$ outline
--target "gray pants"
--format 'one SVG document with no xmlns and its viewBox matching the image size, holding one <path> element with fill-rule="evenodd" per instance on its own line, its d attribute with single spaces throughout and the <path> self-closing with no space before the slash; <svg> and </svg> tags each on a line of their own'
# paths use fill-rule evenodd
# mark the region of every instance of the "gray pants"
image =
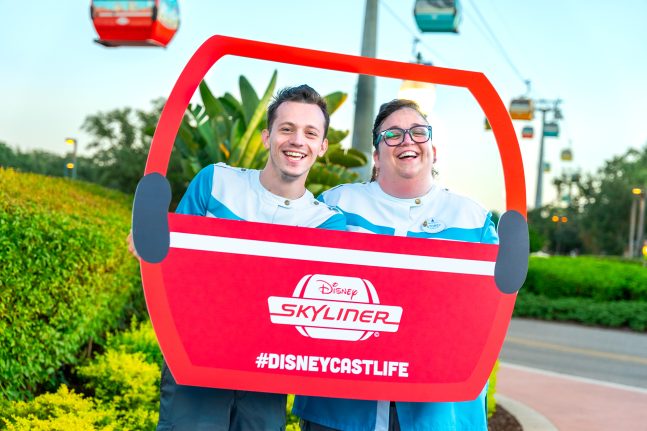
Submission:
<svg viewBox="0 0 647 431">
<path fill-rule="evenodd" d="M 285 431 L 286 417 L 286 395 L 212 388 L 197 387 L 180 385 L 176 383 L 165 362 L 162 369 L 160 411 L 157 431 Z"/>
</svg>

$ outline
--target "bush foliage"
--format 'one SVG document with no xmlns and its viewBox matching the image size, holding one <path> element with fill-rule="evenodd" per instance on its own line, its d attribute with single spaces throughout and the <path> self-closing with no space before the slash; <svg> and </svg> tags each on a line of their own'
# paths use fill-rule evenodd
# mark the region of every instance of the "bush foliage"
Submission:
<svg viewBox="0 0 647 431">
<path fill-rule="evenodd" d="M 129 353 L 139 353 L 144 355 L 145 361 L 152 364 L 156 364 L 161 368 L 163 361 L 163 357 L 159 347 L 157 339 L 149 320 L 139 322 L 134 318 L 131 322 L 129 331 L 112 333 L 107 335 L 106 345 L 108 349 L 118 350 Z"/>
<path fill-rule="evenodd" d="M 587 256 L 573 258 L 556 256 L 547 258 L 531 256 L 527 279 L 518 295 L 514 311 L 514 316 L 536 318 L 546 320 L 571 321 L 589 325 L 618 328 L 627 328 L 637 331 L 647 331 L 647 270 L 638 262 L 618 259 Z"/>
<path fill-rule="evenodd" d="M 155 340 L 151 323 L 138 324 L 133 322 L 129 331 L 108 337 L 107 350 L 77 368 L 80 381 L 81 394 L 72 391 L 65 385 L 61 385 L 56 393 L 43 394 L 30 401 L 13 401 L 1 406 L 0 415 L 4 420 L 0 422 L 0 429 L 20 431 L 33 430 L 51 431 L 74 430 L 135 431 L 153 431 L 158 419 L 160 367 L 155 361 L 160 354 L 156 341 L 153 346 L 146 343 L 129 344 L 127 340 Z M 158 348 L 158 355 L 147 355 L 141 352 L 126 352 L 133 349 L 138 345 L 147 350 Z M 118 344 L 119 340 L 125 340 L 126 344 Z"/>
<path fill-rule="evenodd" d="M 160 367 L 154 363 L 147 363 L 145 354 L 138 352 L 129 354 L 122 349 L 116 350 L 110 349 L 86 366 L 79 367 L 78 373 L 87 382 L 84 386 L 94 393 L 95 400 L 103 405 L 115 410 L 115 419 L 120 428 L 131 430 L 149 430 L 154 428 L 157 421 L 159 398 Z"/>
<path fill-rule="evenodd" d="M 647 299 L 647 271 L 637 262 L 586 256 L 576 258 L 560 256 L 546 258 L 531 256 L 528 275 L 523 287 L 523 292 L 533 293 L 551 298 L 577 297 L 590 298 L 598 301 L 641 300 Z"/>
<path fill-rule="evenodd" d="M 647 331 L 647 301 L 631 301 L 601 302 L 588 298 L 559 298 L 555 299 L 540 295 L 524 292 L 520 292 L 515 305 L 514 316 L 560 321 L 571 321 L 593 326 L 600 326 L 612 328 L 627 328 L 637 331 Z"/>
<path fill-rule="evenodd" d="M 69 390 L 66 385 L 62 385 L 56 393 L 46 393 L 28 402 L 22 401 L 13 402 L 8 409 L 3 412 L 0 428 L 5 428 L 10 431 L 60 431 L 64 430 L 87 431 L 99 430 L 104 431 L 114 431 L 114 413 L 100 408 L 95 401 Z"/>
<path fill-rule="evenodd" d="M 84 348 L 122 322 L 125 309 L 142 300 L 137 263 L 127 252 L 124 242 L 130 223 L 130 201 L 125 195 L 88 184 L 33 174 L 24 174 L 0 168 L 0 306 L 0 394 L 9 399 L 20 399 L 34 395 L 42 387 L 54 389 L 61 382 L 61 366 L 77 363 Z"/>
<path fill-rule="evenodd" d="M 146 363 L 146 357 L 141 353 L 129 353 L 110 349 L 89 364 L 78 368 L 78 374 L 88 382 L 85 386 L 93 391 L 96 399 L 102 402 L 109 403 L 117 409 L 127 411 L 141 406 L 155 409 L 158 396 L 160 369 L 156 364 Z"/>
</svg>

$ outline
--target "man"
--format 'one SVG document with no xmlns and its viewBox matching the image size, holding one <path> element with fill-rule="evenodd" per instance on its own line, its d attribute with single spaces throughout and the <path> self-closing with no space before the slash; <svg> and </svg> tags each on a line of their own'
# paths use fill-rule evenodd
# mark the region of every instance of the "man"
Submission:
<svg viewBox="0 0 647 431">
<path fill-rule="evenodd" d="M 490 214 L 470 199 L 451 193 L 433 183 L 433 167 L 435 160 L 435 149 L 431 144 L 432 129 L 416 104 L 407 100 L 394 100 L 381 106 L 373 126 L 374 160 L 374 182 L 342 185 L 323 193 L 319 199 L 328 204 L 337 206 L 347 217 L 348 231 L 378 233 L 400 236 L 446 239 L 496 244 L 498 240 Z M 292 412 L 302 418 L 302 431 L 355 430 L 359 431 L 380 430 L 431 430 L 436 431 L 487 430 L 487 412 L 484 388 L 476 400 L 464 402 L 425 403 L 351 400 L 298 396 Z"/>
<path fill-rule="evenodd" d="M 203 168 L 191 182 L 177 209 L 176 213 L 289 225 L 345 230 L 345 218 L 339 211 L 322 204 L 305 188 L 306 177 L 316 158 L 323 155 L 327 149 L 327 136 L 329 117 L 324 99 L 313 89 L 306 85 L 281 90 L 268 107 L 267 118 L 268 128 L 262 131 L 262 141 L 269 154 L 267 164 L 261 171 L 229 167 L 221 163 Z M 162 372 L 160 414 L 157 431 L 206 430 L 252 431 L 257 430 L 284 430 L 286 395 L 177 385 L 165 363 Z"/>
</svg>

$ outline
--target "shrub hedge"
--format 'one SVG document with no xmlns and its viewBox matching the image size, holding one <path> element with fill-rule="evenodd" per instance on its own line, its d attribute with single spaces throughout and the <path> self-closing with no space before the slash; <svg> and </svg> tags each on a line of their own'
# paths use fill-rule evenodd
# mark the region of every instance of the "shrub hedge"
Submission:
<svg viewBox="0 0 647 431">
<path fill-rule="evenodd" d="M 540 295 L 521 291 L 518 296 L 514 311 L 514 316 L 559 321 L 570 321 L 593 326 L 600 326 L 612 328 L 627 328 L 637 331 L 647 331 L 647 301 L 631 301 L 601 302 L 588 298 L 559 298 L 555 299 Z"/>
<path fill-rule="evenodd" d="M 10 399 L 22 399 L 32 396 L 41 388 L 55 389 L 61 381 L 62 365 L 76 364 L 84 347 L 121 323 L 127 307 L 141 307 L 142 298 L 137 263 L 127 252 L 124 242 L 130 223 L 130 201 L 126 195 L 89 184 L 33 174 L 26 174 L 0 168 L 0 302 L 0 396 Z"/>
<path fill-rule="evenodd" d="M 149 320 L 138 322 L 136 318 L 132 318 L 129 330 L 125 331 L 108 334 L 106 338 L 106 345 L 107 349 L 117 350 L 129 353 L 134 353 L 143 354 L 146 362 L 153 364 L 157 364 L 161 370 L 163 362 L 163 357 L 157 341 L 156 336 Z"/>
<path fill-rule="evenodd" d="M 531 293 L 544 296 L 548 298 L 560 298 L 575 297 L 590 298 L 597 301 L 640 300 L 647 298 L 647 272 L 640 263 L 632 261 L 626 261 L 588 256 L 574 257 L 555 256 L 551 257 L 539 257 L 531 256 L 527 278 L 522 288 L 522 292 Z"/>
<path fill-rule="evenodd" d="M 586 256 L 576 257 L 539 257 L 531 256 L 527 279 L 518 295 L 514 311 L 514 316 L 560 321 L 570 321 L 588 325 L 617 328 L 627 328 L 637 331 L 647 331 L 647 271 L 640 262 L 624 260 L 619 258 Z"/>
<path fill-rule="evenodd" d="M 148 363 L 144 354 L 140 352 L 128 353 L 121 349 L 117 350 L 109 349 L 89 364 L 78 369 L 79 374 L 86 382 L 83 386 L 93 394 L 95 399 L 103 406 L 107 406 L 115 411 L 115 423 L 120 424 L 119 429 L 134 430 L 153 430 L 157 422 L 159 402 L 160 367 L 154 363 Z"/>
</svg>

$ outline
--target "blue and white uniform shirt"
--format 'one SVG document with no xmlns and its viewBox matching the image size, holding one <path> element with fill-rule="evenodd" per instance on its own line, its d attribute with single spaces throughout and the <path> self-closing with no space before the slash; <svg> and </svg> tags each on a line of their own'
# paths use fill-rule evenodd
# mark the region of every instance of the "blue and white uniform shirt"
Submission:
<svg viewBox="0 0 647 431">
<path fill-rule="evenodd" d="M 230 167 L 223 162 L 203 168 L 193 179 L 177 208 L 175 213 L 211 217 L 286 225 L 341 230 L 345 230 L 345 218 L 340 211 L 316 200 L 307 189 L 302 197 L 292 200 L 275 195 L 263 187 L 260 182 L 260 170 Z"/>
<path fill-rule="evenodd" d="M 417 198 L 403 199 L 394 197 L 384 192 L 376 182 L 347 184 L 336 187 L 325 192 L 319 197 L 321 201 L 338 208 L 345 214 L 349 231 L 421 238 L 432 238 L 484 243 L 498 243 L 498 237 L 489 212 L 469 198 L 455 194 L 435 184 L 427 194 Z"/>
<path fill-rule="evenodd" d="M 346 215 L 348 230 L 356 232 L 423 238 L 432 238 L 483 243 L 497 243 L 498 239 L 490 213 L 470 199 L 450 192 L 436 185 L 426 194 L 417 198 L 401 199 L 386 194 L 376 182 L 341 185 L 323 193 L 319 199 L 338 208 Z M 389 426 L 390 401 L 377 401 L 301 396 L 297 396 L 291 413 L 318 424 L 345 431 L 387 431 Z M 401 430 L 424 431 L 487 431 L 486 385 L 475 400 L 458 402 L 395 402 Z"/>
</svg>

